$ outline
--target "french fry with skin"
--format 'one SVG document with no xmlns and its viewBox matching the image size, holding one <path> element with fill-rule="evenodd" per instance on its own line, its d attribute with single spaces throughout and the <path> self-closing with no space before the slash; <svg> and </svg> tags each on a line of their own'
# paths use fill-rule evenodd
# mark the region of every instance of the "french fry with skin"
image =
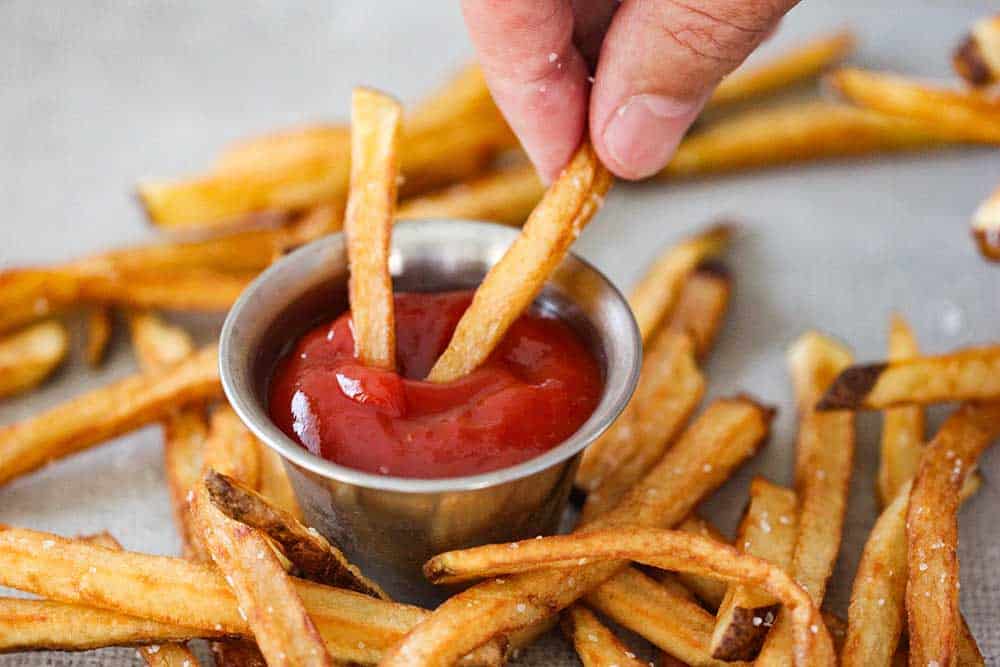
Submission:
<svg viewBox="0 0 1000 667">
<path fill-rule="evenodd" d="M 831 66 L 843 60 L 854 48 L 855 38 L 849 30 L 843 30 L 833 34 L 814 39 L 796 48 L 790 49 L 766 62 L 738 69 L 720 82 L 706 105 L 706 109 L 713 109 L 736 103 L 744 102 L 773 93 L 815 77 Z"/>
<path fill-rule="evenodd" d="M 69 336 L 64 324 L 53 319 L 29 327 L 21 331 L 0 338 L 0 399 L 29 391 L 40 384 L 55 371 L 66 358 L 69 348 Z"/>
<path fill-rule="evenodd" d="M 789 347 L 787 357 L 800 419 L 795 468 L 795 491 L 799 500 L 798 530 L 789 571 L 817 605 L 821 605 L 840 547 L 854 452 L 854 416 L 848 412 L 821 413 L 815 410 L 816 402 L 840 371 L 851 363 L 852 355 L 846 347 L 816 332 L 807 332 Z M 786 613 L 782 609 L 774 626 L 768 634 L 757 661 L 762 666 L 789 664 L 791 660 L 791 632 Z"/>
<path fill-rule="evenodd" d="M 350 272 L 349 296 L 356 357 L 365 365 L 391 370 L 395 368 L 395 327 L 392 282 L 388 264 L 391 230 L 395 211 L 399 170 L 398 153 L 402 108 L 395 100 L 375 91 L 359 88 L 354 91 L 352 98 L 351 162 L 350 189 L 345 220 L 345 231 Z"/>
<path fill-rule="evenodd" d="M 82 395 L 25 420 L 0 429 L 0 483 L 6 483 L 43 465 L 162 419 L 178 407 L 211 399 L 220 395 L 217 350 L 213 345 L 200 350 L 188 359 L 163 373 L 136 375 Z"/>
<path fill-rule="evenodd" d="M 572 642 L 583 667 L 609 667 L 614 664 L 623 667 L 646 667 L 645 663 L 641 661 L 617 639 L 613 633 L 599 621 L 593 613 L 578 605 L 573 605 L 562 616 L 561 627 L 567 638 Z"/>
<path fill-rule="evenodd" d="M 905 360 L 853 366 L 844 370 L 836 379 L 817 406 L 817 410 L 877 410 L 908 404 L 929 404 L 962 400 L 990 400 L 1000 398 L 1000 344 L 966 349 L 942 355 L 915 357 Z"/>
<path fill-rule="evenodd" d="M 245 486 L 226 476 L 210 470 L 205 477 L 205 485 L 213 505 L 229 518 L 259 530 L 279 545 L 300 576 L 309 580 L 383 599 L 389 599 L 379 586 L 362 575 L 358 568 L 347 561 L 343 554 L 317 532 L 307 528 L 290 515 L 272 506 L 261 496 Z"/>
<path fill-rule="evenodd" d="M 427 664 L 446 664 L 487 641 L 544 620 L 569 605 L 619 572 L 627 564 L 620 561 L 589 563 L 576 561 L 572 567 L 542 570 L 506 578 L 503 582 L 493 581 L 482 583 L 452 597 L 415 628 L 386 656 L 382 667 L 408 666 L 417 661 Z M 616 525 L 669 526 L 682 521 L 699 501 L 725 481 L 734 469 L 755 453 L 767 436 L 772 412 L 745 398 L 715 401 L 657 465 L 615 509 L 599 518 L 583 531 Z M 425 569 L 427 573 L 436 578 L 435 569 Z"/>
<path fill-rule="evenodd" d="M 533 301 L 549 276 L 566 255 L 570 246 L 600 207 L 613 179 L 610 173 L 600 162 L 592 146 L 584 143 L 530 215 L 520 234 L 497 264 L 492 267 L 476 291 L 471 304 L 461 318 L 447 347 L 432 369 L 427 379 L 436 383 L 449 382 L 462 377 L 476 368 L 486 359 L 503 337 L 509 327 Z"/>
<path fill-rule="evenodd" d="M 791 565 L 798 529 L 798 510 L 796 493 L 758 477 L 751 481 L 749 505 L 738 529 L 735 545 L 739 551 L 761 558 L 787 571 Z M 710 648 L 712 657 L 724 661 L 744 660 L 751 661 L 757 656 L 768 632 L 773 625 L 778 613 L 777 599 L 765 592 L 740 583 L 729 587 L 717 613 Z"/>
<path fill-rule="evenodd" d="M 84 356 L 88 364 L 93 368 L 99 367 L 104 361 L 111 337 L 113 324 L 113 315 L 111 309 L 106 307 L 91 308 L 87 316 L 87 325 L 86 344 Z"/>
<path fill-rule="evenodd" d="M 954 141 L 990 144 L 1000 143 L 1000 101 L 973 91 L 964 91 L 936 88 L 896 75 L 849 68 L 840 70 L 830 75 L 829 82 L 840 94 L 857 105 L 880 112 L 935 125 L 942 134 L 951 136 Z"/>
<path fill-rule="evenodd" d="M 977 208 L 972 221 L 972 234 L 983 257 L 993 261 L 1000 261 L 1000 189 L 998 189 Z"/>
<path fill-rule="evenodd" d="M 915 475 L 923 448 L 925 421 L 923 409 L 919 406 L 905 406 L 886 410 L 883 416 L 883 427 L 881 441 L 881 453 L 877 481 L 879 497 L 882 507 L 887 507 L 893 500 L 901 488 Z M 889 362 L 902 361 L 919 356 L 919 349 L 914 334 L 904 319 L 898 315 L 894 315 L 890 323 L 888 353 Z"/>
<path fill-rule="evenodd" d="M 645 528 L 615 528 L 516 542 L 516 549 L 507 544 L 491 545 L 442 554 L 427 563 L 424 569 L 434 581 L 460 581 L 472 577 L 493 576 L 507 572 L 522 572 L 582 559 L 587 562 L 608 560 L 615 562 L 625 559 L 668 570 L 685 570 L 761 587 L 780 600 L 794 630 L 794 664 L 799 666 L 836 665 L 836 660 L 831 639 L 819 610 L 808 594 L 780 568 L 761 559 L 739 553 L 731 547 L 677 531 Z M 425 665 L 448 664 L 421 656 Z"/>
<path fill-rule="evenodd" d="M 963 483 L 980 456 L 1000 434 L 1000 402 L 986 403 L 965 403 L 952 414 L 926 448 L 910 495 L 906 519 L 907 563 L 906 607 L 908 624 L 910 665 L 938 664 L 944 667 L 957 664 L 957 650 L 962 624 L 959 609 L 959 565 L 957 553 L 958 534 L 957 513 Z"/>
<path fill-rule="evenodd" d="M 957 48 L 953 55 L 953 66 L 957 73 L 970 84 L 978 87 L 987 86 L 1000 80 L 1000 14 L 982 19 L 974 24 L 970 33 Z"/>
</svg>

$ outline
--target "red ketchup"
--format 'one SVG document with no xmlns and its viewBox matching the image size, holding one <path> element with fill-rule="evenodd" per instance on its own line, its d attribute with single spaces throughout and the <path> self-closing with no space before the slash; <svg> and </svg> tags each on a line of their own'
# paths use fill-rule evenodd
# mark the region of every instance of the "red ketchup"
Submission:
<svg viewBox="0 0 1000 667">
<path fill-rule="evenodd" d="M 406 293 L 395 295 L 397 338 L 397 372 L 365 367 L 355 357 L 349 312 L 305 334 L 279 363 L 271 381 L 269 404 L 271 418 L 287 434 L 311 452 L 342 465 L 372 473 L 413 478 L 438 478 L 470 475 L 508 467 L 540 455 L 571 436 L 594 411 L 602 390 L 601 368 L 583 343 L 565 323 L 552 317 L 526 313 L 516 321 L 486 363 L 466 377 L 452 383 L 434 384 L 422 381 L 446 347 L 460 318 L 471 302 L 472 292 Z"/>
</svg>

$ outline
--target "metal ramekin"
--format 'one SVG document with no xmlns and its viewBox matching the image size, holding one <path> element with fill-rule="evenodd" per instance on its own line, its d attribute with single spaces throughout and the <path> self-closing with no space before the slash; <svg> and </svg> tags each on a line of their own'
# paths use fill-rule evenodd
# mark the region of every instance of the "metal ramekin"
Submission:
<svg viewBox="0 0 1000 667">
<path fill-rule="evenodd" d="M 583 337 L 603 367 L 605 386 L 596 410 L 572 437 L 541 456 L 512 467 L 465 477 L 438 479 L 412 479 L 371 474 L 332 463 L 314 455 L 286 436 L 269 418 L 266 406 L 267 381 L 280 355 L 306 331 L 346 310 L 348 266 L 343 234 L 336 234 L 306 245 L 278 261 L 253 282 L 230 311 L 221 333 L 220 364 L 223 388 L 233 408 L 259 439 L 282 456 L 307 522 L 343 548 L 347 556 L 398 600 L 431 606 L 442 598 L 442 591 L 425 582 L 420 567 L 431 556 L 446 550 L 520 539 L 554 531 L 563 512 L 581 451 L 607 428 L 621 412 L 635 388 L 641 359 L 641 342 L 631 311 L 619 291 L 596 269 L 573 255 L 565 259 L 536 301 L 536 307 L 562 317 Z M 390 262 L 396 291 L 433 291 L 474 288 L 517 236 L 517 229 L 488 223 L 443 220 L 400 223 L 394 227 Z"/>
</svg>

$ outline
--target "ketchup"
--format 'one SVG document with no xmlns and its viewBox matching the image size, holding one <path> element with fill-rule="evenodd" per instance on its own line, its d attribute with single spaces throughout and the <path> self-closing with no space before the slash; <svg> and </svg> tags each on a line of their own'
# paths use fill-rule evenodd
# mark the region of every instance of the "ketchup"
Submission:
<svg viewBox="0 0 1000 667">
<path fill-rule="evenodd" d="M 580 339 L 564 322 L 549 316 L 526 314 L 517 320 L 486 362 L 469 375 L 452 383 L 434 384 L 423 380 L 448 343 L 459 320 L 473 299 L 471 291 L 439 293 L 405 293 L 394 296 L 397 337 L 397 371 L 365 367 L 355 358 L 349 312 L 305 334 L 280 361 L 271 380 L 269 407 L 272 419 L 287 434 L 311 452 L 342 465 L 372 473 L 413 478 L 437 478 L 470 475 L 512 466 L 544 453 L 573 434 L 594 411 L 602 390 L 601 368 Z"/>
</svg>

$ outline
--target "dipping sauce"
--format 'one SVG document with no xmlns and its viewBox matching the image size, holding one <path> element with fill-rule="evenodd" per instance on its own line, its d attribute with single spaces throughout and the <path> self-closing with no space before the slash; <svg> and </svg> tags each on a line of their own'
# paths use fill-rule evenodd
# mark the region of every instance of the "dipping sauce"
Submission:
<svg viewBox="0 0 1000 667">
<path fill-rule="evenodd" d="M 464 378 L 448 384 L 433 384 L 422 380 L 445 349 L 458 322 L 472 300 L 472 292 L 404 293 L 394 296 L 397 337 L 397 371 L 365 367 L 355 357 L 349 312 L 303 336 L 279 363 L 270 382 L 269 415 L 284 432 L 313 453 L 342 465 L 372 473 L 413 478 L 438 478 L 470 475 L 508 467 L 538 456 L 571 436 L 594 411 L 602 390 L 601 368 L 576 333 L 558 318 L 528 313 L 518 319 L 484 365 Z"/>
</svg>

